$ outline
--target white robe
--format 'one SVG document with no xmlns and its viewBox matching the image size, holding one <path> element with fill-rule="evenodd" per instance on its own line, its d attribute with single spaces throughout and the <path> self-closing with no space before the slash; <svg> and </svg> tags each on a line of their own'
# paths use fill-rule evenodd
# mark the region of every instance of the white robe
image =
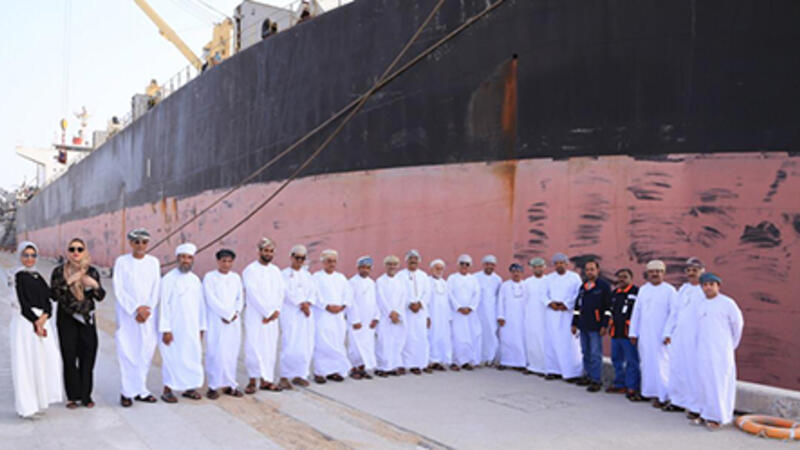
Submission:
<svg viewBox="0 0 800 450">
<path fill-rule="evenodd" d="M 539 278 L 532 276 L 525 280 L 526 295 L 525 304 L 525 336 L 527 363 L 527 369 L 534 372 L 542 374 L 546 373 L 545 356 L 545 351 L 547 339 L 546 332 L 546 315 L 548 299 L 547 284 L 546 275 Z"/>
<path fill-rule="evenodd" d="M 242 275 L 245 292 L 245 311 L 244 315 L 245 337 L 245 363 L 249 378 L 261 378 L 273 384 L 275 380 L 275 367 L 277 358 L 279 329 L 279 319 L 264 324 L 263 319 L 270 317 L 275 311 L 279 311 L 284 298 L 285 287 L 282 274 L 276 265 L 272 264 L 264 265 L 259 261 L 254 261 L 246 267 Z"/>
<path fill-rule="evenodd" d="M 657 397 L 661 403 L 668 400 L 668 394 L 669 358 L 667 346 L 663 345 L 663 340 L 668 337 L 670 332 L 667 327 L 668 316 L 677 306 L 678 298 L 677 293 L 673 286 L 665 282 L 655 286 L 648 282 L 640 288 L 637 298 L 636 306 L 633 311 L 629 332 L 629 336 L 638 338 L 637 346 L 640 358 L 641 376 L 641 394 L 646 397 Z"/>
<path fill-rule="evenodd" d="M 482 348 L 481 332 L 482 333 L 481 323 L 476 310 L 480 301 L 481 291 L 480 286 L 473 274 L 463 275 L 457 272 L 448 276 L 447 283 L 448 293 L 452 314 L 452 330 L 453 362 L 458 365 L 471 364 L 479 364 Z M 466 316 L 457 310 L 462 307 L 469 307 L 472 311 Z"/>
<path fill-rule="evenodd" d="M 202 339 L 199 332 L 206 330 L 206 308 L 202 284 L 199 278 L 192 272 L 183 273 L 175 267 L 162 278 L 160 288 L 160 300 L 158 322 L 159 333 L 172 332 L 173 340 L 168 346 L 159 338 L 159 348 L 162 358 L 162 376 L 164 385 L 175 390 L 187 390 L 202 387 L 204 379 Z"/>
<path fill-rule="evenodd" d="M 203 284 L 207 310 L 206 359 L 206 370 L 208 381 L 208 387 L 214 390 L 227 387 L 236 388 L 237 384 L 236 380 L 237 366 L 241 343 L 241 330 L 242 318 L 241 314 L 244 306 L 243 284 L 240 275 L 232 271 L 224 274 L 215 269 L 204 276 Z M 230 322 L 225 324 L 224 319 Z"/>
<path fill-rule="evenodd" d="M 353 315 L 361 320 L 361 326 L 360 330 L 355 330 L 351 324 L 348 328 L 348 353 L 351 363 L 354 367 L 364 366 L 365 370 L 372 370 L 377 366 L 376 355 L 376 338 L 377 328 L 369 328 L 373 320 L 380 320 L 380 313 L 377 305 L 375 281 L 368 277 L 362 277 L 356 273 L 349 281 L 353 294 L 353 304 L 345 310 L 347 316 Z"/>
<path fill-rule="evenodd" d="M 116 303 L 117 330 L 115 335 L 121 376 L 121 394 L 128 398 L 151 395 L 146 386 L 147 377 L 152 359 L 158 340 L 156 309 L 159 300 L 160 266 L 158 259 L 147 254 L 141 259 L 134 258 L 132 254 L 125 254 L 116 259 L 113 271 L 113 286 Z M 143 324 L 136 321 L 136 309 L 140 306 L 149 306 L 151 314 Z"/>
<path fill-rule="evenodd" d="M 359 323 L 360 319 L 354 314 L 346 315 L 346 308 L 352 305 L 353 293 L 347 278 L 339 272 L 328 274 L 323 269 L 313 275 L 319 295 L 319 301 L 315 312 L 316 322 L 315 345 L 313 355 L 315 375 L 326 376 L 333 374 L 346 375 L 351 367 L 348 357 L 346 345 L 346 333 L 348 324 Z M 345 311 L 334 314 L 325 309 L 330 305 L 346 305 Z"/>
<path fill-rule="evenodd" d="M 305 266 L 298 271 L 288 267 L 282 271 L 286 289 L 280 315 L 281 337 L 280 368 L 281 377 L 289 379 L 297 378 L 308 379 L 314 348 L 315 320 L 315 312 L 313 307 L 317 302 L 317 288 L 312 276 Z M 311 303 L 310 313 L 308 318 L 300 308 L 300 304 L 305 302 Z"/>
<path fill-rule="evenodd" d="M 57 334 L 52 317 L 45 322 L 44 328 L 47 332 L 47 337 L 40 337 L 35 334 L 33 324 L 22 315 L 18 304 L 14 304 L 9 330 L 11 354 L 11 369 L 15 407 L 17 414 L 23 417 L 32 417 L 35 413 L 46 410 L 49 404 L 61 402 L 64 396 L 62 362 L 58 344 L 56 338 Z M 31 308 L 38 317 L 44 312 L 37 308 Z"/>
<path fill-rule="evenodd" d="M 490 275 L 486 275 L 483 271 L 475 272 L 474 276 L 480 286 L 480 301 L 477 308 L 477 312 L 481 325 L 481 349 L 479 363 L 491 363 L 495 361 L 497 355 L 499 340 L 498 342 L 497 306 L 499 291 L 502 282 L 502 278 L 494 272 Z"/>
<path fill-rule="evenodd" d="M 405 307 L 406 291 L 406 286 L 402 279 L 396 274 L 392 278 L 384 273 L 376 282 L 376 298 L 380 314 L 380 320 L 377 331 L 376 357 L 378 370 L 391 371 L 403 367 L 402 352 L 406 335 L 406 311 Z M 389 317 L 392 312 L 397 312 L 400 320 L 397 324 L 393 323 Z"/>
<path fill-rule="evenodd" d="M 699 314 L 694 361 L 700 374 L 700 393 L 699 411 L 703 419 L 726 424 L 732 422 L 736 395 L 736 374 L 735 351 L 740 342 L 744 325 L 744 321 L 741 311 L 734 300 L 727 296 L 719 294 L 711 300 L 704 298 L 698 309 Z"/>
<path fill-rule="evenodd" d="M 501 365 L 512 367 L 527 367 L 525 331 L 526 287 L 524 281 L 516 282 L 508 280 L 501 285 L 497 308 L 497 318 L 506 320 L 504 326 L 499 327 L 499 360 Z"/>
<path fill-rule="evenodd" d="M 571 334 L 571 326 L 574 313 L 574 307 L 582 282 L 580 276 L 572 271 L 566 271 L 563 275 L 553 272 L 546 276 L 548 292 L 548 304 L 553 301 L 564 303 L 567 311 L 557 311 L 547 308 L 545 314 L 547 337 L 545 348 L 545 364 L 547 374 L 559 374 L 565 379 L 579 377 L 583 371 L 581 350 L 579 336 Z"/>
<path fill-rule="evenodd" d="M 427 321 L 429 317 L 428 307 L 431 290 L 428 276 L 422 269 L 411 271 L 405 268 L 396 275 L 406 283 L 406 300 L 405 304 L 406 314 L 406 337 L 402 352 L 403 366 L 409 368 L 426 368 L 429 362 L 429 351 Z M 420 302 L 423 307 L 415 313 L 409 308 L 410 304 Z"/>
<path fill-rule="evenodd" d="M 694 358 L 695 354 L 694 347 L 696 339 L 698 315 L 697 307 L 705 298 L 701 286 L 684 283 L 678 291 L 678 299 L 677 306 L 670 315 L 667 326 L 670 331 L 671 343 L 668 347 L 669 359 L 668 394 L 671 403 L 687 409 L 692 412 L 698 412 L 699 378 L 695 371 Z"/>
<path fill-rule="evenodd" d="M 430 277 L 431 294 L 428 309 L 431 320 L 431 326 L 428 332 L 428 336 L 431 362 L 448 365 L 452 363 L 452 332 L 451 328 L 452 312 L 449 302 L 446 279 Z"/>
</svg>

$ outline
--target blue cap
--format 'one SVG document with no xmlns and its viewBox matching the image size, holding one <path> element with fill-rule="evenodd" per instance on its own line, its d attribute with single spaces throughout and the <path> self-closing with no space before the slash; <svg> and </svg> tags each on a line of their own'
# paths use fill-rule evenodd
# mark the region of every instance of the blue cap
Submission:
<svg viewBox="0 0 800 450">
<path fill-rule="evenodd" d="M 520 271 L 524 271 L 523 266 L 517 263 L 512 263 L 509 267 L 509 271 L 519 270 Z"/>
<path fill-rule="evenodd" d="M 717 282 L 715 283 L 721 284 L 722 282 L 721 278 L 715 274 L 710 272 L 709 272 L 702 274 L 699 279 L 700 283 Z"/>
<path fill-rule="evenodd" d="M 357 259 L 357 267 L 365 266 L 369 266 L 372 267 L 374 262 L 372 257 L 370 256 L 363 256 Z"/>
</svg>

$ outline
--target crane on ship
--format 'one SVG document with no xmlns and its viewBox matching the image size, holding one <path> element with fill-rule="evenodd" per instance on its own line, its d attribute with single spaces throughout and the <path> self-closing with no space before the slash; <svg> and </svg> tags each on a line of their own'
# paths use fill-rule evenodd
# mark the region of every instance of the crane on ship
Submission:
<svg viewBox="0 0 800 450">
<path fill-rule="evenodd" d="M 231 53 L 231 37 L 233 29 L 233 21 L 228 17 L 214 25 L 212 39 L 203 48 L 205 61 L 196 55 L 174 30 L 150 5 L 146 0 L 133 0 L 136 5 L 141 9 L 156 26 L 162 36 L 174 45 L 189 62 L 193 66 L 199 71 L 218 64 L 229 57 Z"/>
</svg>

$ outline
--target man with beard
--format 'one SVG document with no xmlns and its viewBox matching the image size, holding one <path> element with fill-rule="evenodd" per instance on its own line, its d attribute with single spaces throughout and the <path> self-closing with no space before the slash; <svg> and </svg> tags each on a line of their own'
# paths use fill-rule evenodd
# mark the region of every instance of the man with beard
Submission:
<svg viewBox="0 0 800 450">
<path fill-rule="evenodd" d="M 279 325 L 278 320 L 285 293 L 285 285 L 282 274 L 276 265 L 271 263 L 274 257 L 275 245 L 269 238 L 263 237 L 257 246 L 259 254 L 258 259 L 247 266 L 242 275 L 245 292 L 246 309 L 245 314 L 245 365 L 250 379 L 244 393 L 253 394 L 259 389 L 276 392 L 281 390 L 274 382 L 278 347 Z"/>
<path fill-rule="evenodd" d="M 443 277 L 445 266 L 444 260 L 437 259 L 430 263 L 431 273 L 430 277 L 431 293 L 429 304 L 430 327 L 428 336 L 430 352 L 430 367 L 435 370 L 446 371 L 445 367 L 452 363 L 452 332 L 451 327 L 452 313 L 448 297 L 447 283 Z"/>
<path fill-rule="evenodd" d="M 174 403 L 178 401 L 172 390 L 183 390 L 182 396 L 194 400 L 199 400 L 202 396 L 195 390 L 201 387 L 204 381 L 202 338 L 206 327 L 206 310 L 202 284 L 200 280 L 192 271 L 196 246 L 190 243 L 184 243 L 177 247 L 175 252 L 179 265 L 166 274 L 161 281 L 160 290 L 159 322 L 158 327 L 162 336 L 159 348 L 162 358 L 162 373 L 164 385 L 162 400 L 168 403 Z"/>
<path fill-rule="evenodd" d="M 524 272 L 523 266 L 517 263 L 512 263 L 509 268 L 511 279 L 506 281 L 501 285 L 498 303 L 497 312 L 499 331 L 499 370 L 509 367 L 523 371 L 526 366 L 525 331 L 525 310 L 526 306 L 525 295 L 525 285 L 522 279 Z"/>
<path fill-rule="evenodd" d="M 550 380 L 564 377 L 564 381 L 573 382 L 577 381 L 582 372 L 581 355 L 579 340 L 572 334 L 571 329 L 574 305 L 582 283 L 580 276 L 576 273 L 567 269 L 569 264 L 569 258 L 563 253 L 556 253 L 552 260 L 556 270 L 547 276 L 548 296 L 548 308 L 545 315 L 547 335 L 546 353 L 546 379 Z"/>
<path fill-rule="evenodd" d="M 377 330 L 377 342 L 376 346 L 377 368 L 376 375 L 383 377 L 390 375 L 400 375 L 404 373 L 402 357 L 402 351 L 406 336 L 406 284 L 397 274 L 399 266 L 399 259 L 394 255 L 389 255 L 384 259 L 385 273 L 376 281 L 376 299 L 380 313 L 380 319 Z"/>
<path fill-rule="evenodd" d="M 662 408 L 668 400 L 668 391 L 669 357 L 667 351 L 667 346 L 670 342 L 670 331 L 667 326 L 668 317 L 677 306 L 678 298 L 675 288 L 664 281 L 666 266 L 664 262 L 659 260 L 651 260 L 646 266 L 648 282 L 639 289 L 636 305 L 633 312 L 629 334 L 632 343 L 637 346 L 640 358 L 641 376 L 641 395 L 648 398 L 653 398 L 653 407 Z"/>
<path fill-rule="evenodd" d="M 412 374 L 419 375 L 423 372 L 432 373 L 432 370 L 427 367 L 429 362 L 429 352 L 427 330 L 429 320 L 428 306 L 430 295 L 430 286 L 428 275 L 418 267 L 422 257 L 417 250 L 412 249 L 406 255 L 405 259 L 407 267 L 398 274 L 406 285 L 406 338 L 402 353 L 403 364 Z"/>
<path fill-rule="evenodd" d="M 688 281 L 682 285 L 678 291 L 678 301 L 677 308 L 671 312 L 667 326 L 670 331 L 671 342 L 668 348 L 669 354 L 669 364 L 668 391 L 669 403 L 661 409 L 672 413 L 686 410 L 688 418 L 693 419 L 699 416 L 699 406 L 695 404 L 698 399 L 699 381 L 699 375 L 694 373 L 695 367 L 693 363 L 694 353 L 693 347 L 696 340 L 698 315 L 697 309 L 706 298 L 701 287 L 699 280 L 705 269 L 704 264 L 697 258 L 693 257 L 688 259 L 684 270 Z"/>
<path fill-rule="evenodd" d="M 601 373 L 602 369 L 602 340 L 606 333 L 610 315 L 611 287 L 606 281 L 599 278 L 599 262 L 591 258 L 584 263 L 584 273 L 586 281 L 581 285 L 574 309 L 575 313 L 572 324 L 572 333 L 576 334 L 580 329 L 580 339 L 583 357 L 584 377 L 578 381 L 577 385 L 588 385 L 588 392 L 598 392 L 602 387 Z"/>
<path fill-rule="evenodd" d="M 481 326 L 481 346 L 478 363 L 489 366 L 494 364 L 497 356 L 498 345 L 497 304 L 500 287 L 503 281 L 501 277 L 495 273 L 497 258 L 493 255 L 485 255 L 482 260 L 482 270 L 474 274 L 474 277 L 477 281 L 480 287 L 480 299 L 477 309 L 477 314 L 480 320 Z"/>
</svg>

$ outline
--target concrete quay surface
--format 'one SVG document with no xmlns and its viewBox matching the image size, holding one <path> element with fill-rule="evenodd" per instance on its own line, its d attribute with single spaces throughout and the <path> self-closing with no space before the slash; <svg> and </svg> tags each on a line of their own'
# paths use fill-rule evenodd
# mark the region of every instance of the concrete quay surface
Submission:
<svg viewBox="0 0 800 450">
<path fill-rule="evenodd" d="M 689 424 L 682 414 L 660 412 L 645 403 L 632 404 L 619 395 L 593 394 L 567 383 L 486 368 L 468 372 L 451 372 L 360 381 L 349 380 L 279 393 L 263 392 L 240 399 L 223 396 L 215 401 L 182 399 L 177 405 L 136 403 L 132 408 L 119 407 L 119 373 L 114 340 L 114 300 L 109 279 L 102 280 L 109 294 L 98 310 L 100 348 L 95 371 L 95 409 L 67 410 L 63 404 L 52 405 L 44 414 L 33 419 L 21 419 L 14 412 L 7 325 L 13 312 L 8 305 L 17 299 L 4 284 L 0 290 L 0 417 L 0 443 L 7 449 L 92 448 L 123 449 L 287 448 L 291 449 L 400 448 L 555 448 L 566 449 L 607 448 L 622 449 L 661 448 L 701 449 L 718 448 L 732 449 L 779 448 L 784 443 L 752 437 L 730 426 L 715 433 Z M 157 354 L 147 382 L 154 395 L 161 392 L 160 359 Z M 4 272 L 15 264 L 13 255 L 0 252 L 0 267 Z M 38 267 L 48 279 L 54 263 L 42 260 Z M 240 357 L 239 381 L 246 384 L 243 361 Z"/>
</svg>

